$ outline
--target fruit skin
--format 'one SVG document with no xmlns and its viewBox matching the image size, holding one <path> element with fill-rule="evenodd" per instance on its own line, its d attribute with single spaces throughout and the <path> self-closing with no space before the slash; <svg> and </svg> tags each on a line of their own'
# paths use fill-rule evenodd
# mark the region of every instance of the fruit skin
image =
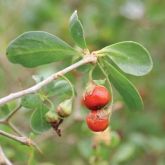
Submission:
<svg viewBox="0 0 165 165">
<path fill-rule="evenodd" d="M 94 85 L 94 86 L 87 90 L 84 95 L 84 102 L 85 106 L 91 110 L 96 110 L 100 109 L 106 105 L 106 103 L 107 105 L 110 100 L 111 102 L 111 97 L 108 90 L 103 86 L 99 85 Z"/>
<path fill-rule="evenodd" d="M 108 127 L 109 123 L 109 116 L 106 111 L 102 110 L 97 110 L 99 111 L 92 111 L 88 114 L 86 118 L 86 122 L 88 126 L 88 128 L 95 132 L 99 132 L 103 131 Z"/>
</svg>

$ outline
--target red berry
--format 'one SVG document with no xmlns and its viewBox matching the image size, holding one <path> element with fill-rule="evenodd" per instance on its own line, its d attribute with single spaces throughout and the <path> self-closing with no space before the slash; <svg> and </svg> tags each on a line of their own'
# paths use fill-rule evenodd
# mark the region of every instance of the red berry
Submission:
<svg viewBox="0 0 165 165">
<path fill-rule="evenodd" d="M 95 132 L 99 132 L 103 131 L 108 127 L 109 123 L 109 117 L 106 111 L 102 110 L 97 110 L 99 111 L 92 111 L 88 114 L 86 118 L 86 122 L 88 126 L 91 130 Z"/>
<path fill-rule="evenodd" d="M 84 103 L 86 106 L 88 108 L 92 110 L 97 110 L 103 107 L 110 101 L 111 101 L 111 97 L 108 90 L 103 86 L 99 85 L 93 85 L 95 86 L 91 88 L 93 89 L 87 91 L 84 96 Z"/>
</svg>

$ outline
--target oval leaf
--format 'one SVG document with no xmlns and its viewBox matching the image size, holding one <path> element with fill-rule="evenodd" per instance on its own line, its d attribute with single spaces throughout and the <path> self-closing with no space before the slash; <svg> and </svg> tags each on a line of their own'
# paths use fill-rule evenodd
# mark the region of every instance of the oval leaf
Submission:
<svg viewBox="0 0 165 165">
<path fill-rule="evenodd" d="M 48 111 L 48 109 L 44 104 L 40 104 L 33 113 L 31 117 L 31 127 L 33 131 L 37 133 L 41 133 L 49 129 L 50 128 L 51 128 L 50 124 L 46 121 L 45 116 L 45 115 Z"/>
<path fill-rule="evenodd" d="M 70 18 L 69 28 L 70 30 L 71 35 L 73 39 L 79 47 L 84 48 L 82 49 L 86 48 L 86 44 L 84 34 L 83 27 L 79 19 L 78 18 L 77 11 L 75 11 Z"/>
<path fill-rule="evenodd" d="M 53 35 L 46 32 L 40 31 L 29 31 L 31 32 L 26 32 L 21 35 L 10 43 L 7 49 L 6 53 L 8 58 L 12 63 L 16 63 L 21 64 L 26 67 L 34 67 L 45 64 L 62 60 L 66 58 L 70 58 L 73 55 L 78 53 L 69 45 L 65 42 L 59 38 Z"/>
<path fill-rule="evenodd" d="M 21 105 L 24 107 L 31 109 L 34 109 L 39 106 L 42 102 L 42 101 L 38 95 L 33 94 L 29 94 L 29 95 L 24 96 L 21 101 Z"/>
<path fill-rule="evenodd" d="M 149 53 L 143 46 L 138 43 L 130 41 L 123 41 L 125 42 L 120 42 L 106 47 L 97 52 L 99 53 L 98 54 L 106 55 L 124 72 L 133 75 L 137 76 L 141 76 L 146 74 L 151 71 L 152 67 L 153 67 L 153 63 Z"/>
<path fill-rule="evenodd" d="M 66 95 L 70 95 L 72 94 L 72 90 L 71 87 L 66 80 L 57 80 L 49 84 L 43 88 L 44 92 L 47 93 L 47 94 L 49 97 L 56 96 L 59 98 L 59 97 L 68 96 Z"/>
<path fill-rule="evenodd" d="M 121 95 L 129 108 L 132 110 L 138 110 L 143 109 L 143 102 L 138 92 L 131 82 L 124 76 L 118 71 L 110 64 L 107 62 L 105 62 L 107 68 L 107 72 L 110 80 L 114 86 L 118 91 Z"/>
</svg>

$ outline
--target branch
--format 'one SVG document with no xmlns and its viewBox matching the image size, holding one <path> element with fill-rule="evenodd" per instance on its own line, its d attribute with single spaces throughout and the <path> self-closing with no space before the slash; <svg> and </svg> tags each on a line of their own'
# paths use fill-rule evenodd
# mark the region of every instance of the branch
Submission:
<svg viewBox="0 0 165 165">
<path fill-rule="evenodd" d="M 2 149 L 1 145 L 0 148 L 0 165 L 12 165 L 12 164 L 6 156 Z"/>
<path fill-rule="evenodd" d="M 11 122 L 9 122 L 7 123 L 12 130 L 18 135 L 21 136 L 23 136 L 23 133 L 18 130 Z"/>
<path fill-rule="evenodd" d="M 17 107 L 10 113 L 9 114 L 4 120 L 4 124 L 5 122 L 9 122 L 9 121 L 14 115 L 22 106 L 21 104 Z"/>
<path fill-rule="evenodd" d="M 16 136 L 12 134 L 8 133 L 4 131 L 0 130 L 0 135 L 4 136 L 8 138 L 18 142 L 24 145 L 26 145 L 32 147 L 33 147 L 37 150 L 42 154 L 42 152 L 35 142 L 30 139 L 30 138 L 23 136 Z"/>
<path fill-rule="evenodd" d="M 23 136 L 21 132 L 10 122 L 11 119 L 15 114 L 22 106 L 21 103 L 19 106 L 14 109 L 10 114 L 9 112 L 9 115 L 3 119 L 0 120 L 0 124 L 5 124 L 9 126 L 14 132 L 21 136 Z"/>
<path fill-rule="evenodd" d="M 0 135 L 2 135 L 11 139 L 15 141 L 17 141 L 25 145 L 31 146 L 34 145 L 31 139 L 30 139 L 26 137 L 21 137 L 10 134 L 4 131 L 0 130 Z"/>
<path fill-rule="evenodd" d="M 91 54 L 92 55 L 85 55 L 84 58 L 76 63 L 75 63 L 64 69 L 54 74 L 53 74 L 46 79 L 39 83 L 31 87 L 21 91 L 14 93 L 12 93 L 7 96 L 0 99 L 0 105 L 2 105 L 8 102 L 17 98 L 19 98 L 25 95 L 37 92 L 39 90 L 44 86 L 48 84 L 54 80 L 55 80 L 59 77 L 75 69 L 80 66 L 91 62 L 95 63 L 97 61 L 97 57 L 96 56 Z"/>
</svg>

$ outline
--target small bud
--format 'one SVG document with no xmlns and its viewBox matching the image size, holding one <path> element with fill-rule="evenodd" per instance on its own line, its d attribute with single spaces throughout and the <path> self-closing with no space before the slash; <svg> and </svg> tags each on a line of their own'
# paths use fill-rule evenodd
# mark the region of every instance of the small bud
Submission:
<svg viewBox="0 0 165 165">
<path fill-rule="evenodd" d="M 59 104 L 59 106 L 57 108 L 57 112 L 59 116 L 64 117 L 68 117 L 72 112 L 72 99 L 68 99 Z"/>
<path fill-rule="evenodd" d="M 57 122 L 59 119 L 58 115 L 54 112 L 52 111 L 48 111 L 45 116 L 47 122 L 52 123 Z"/>
</svg>

